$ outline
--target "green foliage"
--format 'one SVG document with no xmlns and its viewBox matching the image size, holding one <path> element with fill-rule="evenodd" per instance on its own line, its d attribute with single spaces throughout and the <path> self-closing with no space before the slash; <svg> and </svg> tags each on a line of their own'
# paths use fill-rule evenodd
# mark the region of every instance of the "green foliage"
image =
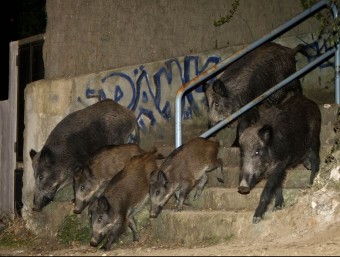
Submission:
<svg viewBox="0 0 340 257">
<path fill-rule="evenodd" d="M 60 242 L 64 244 L 70 244 L 73 242 L 79 242 L 84 244 L 88 244 L 90 242 L 91 236 L 91 229 L 89 224 L 87 223 L 84 224 L 84 221 L 76 215 L 68 215 L 64 220 L 58 231 L 57 237 Z"/>
<path fill-rule="evenodd" d="M 0 249 L 4 249 L 14 247 L 23 247 L 31 245 L 35 239 L 35 235 L 34 235 L 29 231 L 25 229 L 25 223 L 21 218 L 17 218 L 17 217 L 13 219 L 8 215 L 4 214 L 0 214 Z"/>
<path fill-rule="evenodd" d="M 339 43 L 340 33 L 340 21 L 339 14 L 337 18 L 334 18 L 333 15 L 331 8 L 327 9 L 329 10 L 324 10 L 319 12 L 314 15 L 314 18 L 318 20 L 319 24 L 319 30 L 317 33 L 318 38 L 322 38 L 322 34 L 327 36 L 327 40 L 330 45 L 333 46 Z M 311 7 L 318 2 L 320 1 L 318 0 L 300 0 L 301 6 L 305 9 L 307 9 Z M 340 1 L 340 0 L 333 0 L 331 1 L 330 2 L 330 6 L 336 6 L 339 13 Z"/>
<path fill-rule="evenodd" d="M 239 5 L 239 0 L 234 0 L 234 2 L 232 4 L 232 9 L 229 10 L 229 14 L 225 15 L 227 16 L 221 17 L 220 18 L 220 19 L 216 21 L 215 19 L 214 23 L 214 26 L 220 26 L 226 23 L 230 23 L 229 22 L 234 15 L 234 14 L 236 11 Z"/>
</svg>

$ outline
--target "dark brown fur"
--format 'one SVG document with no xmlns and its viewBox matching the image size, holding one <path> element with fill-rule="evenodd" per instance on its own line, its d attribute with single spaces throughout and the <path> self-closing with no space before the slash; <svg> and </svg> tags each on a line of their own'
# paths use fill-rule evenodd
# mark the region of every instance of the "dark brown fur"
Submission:
<svg viewBox="0 0 340 257">
<path fill-rule="evenodd" d="M 252 188 L 264 177 L 268 179 L 264 189 L 261 195 L 260 201 L 253 218 L 253 223 L 258 223 L 262 218 L 273 196 L 275 195 L 275 205 L 274 209 L 280 209 L 283 205 L 282 186 L 288 169 L 302 163 L 309 169 L 311 169 L 310 184 L 311 186 L 319 169 L 320 159 L 319 155 L 320 145 L 321 115 L 318 105 L 311 100 L 302 95 L 292 97 L 277 107 L 273 107 L 267 110 L 261 118 L 253 125 L 240 132 L 241 169 L 239 191 L 241 193 L 249 193 Z"/>
<path fill-rule="evenodd" d="M 183 208 L 183 203 L 187 196 L 194 187 L 197 186 L 197 190 L 194 197 L 196 199 L 201 193 L 208 179 L 208 175 L 206 173 L 217 168 L 219 168 L 217 177 L 220 182 L 224 182 L 222 170 L 223 162 L 218 156 L 218 143 L 199 137 L 197 137 L 187 142 L 176 149 L 171 153 L 161 165 L 159 170 L 152 173 L 150 180 L 150 197 L 152 203 L 150 217 L 157 217 L 162 208 L 173 194 L 176 190 L 178 193 L 177 197 L 178 199 L 177 210 L 181 211 Z"/>
<path fill-rule="evenodd" d="M 92 235 L 90 244 L 95 247 L 103 241 L 107 236 L 107 240 L 102 248 L 107 251 L 115 240 L 117 240 L 120 235 L 125 232 L 128 226 L 129 226 L 133 234 L 133 240 L 135 241 L 139 240 L 139 237 L 134 217 L 136 213 L 140 210 L 148 199 L 149 185 L 149 178 L 152 171 L 157 170 L 157 165 L 156 161 L 157 157 L 155 150 L 132 157 L 129 162 L 127 162 L 123 170 L 118 173 L 109 183 L 101 196 L 89 205 L 89 209 L 91 218 L 92 230 Z"/>
<path fill-rule="evenodd" d="M 215 125 L 237 111 L 242 107 L 295 72 L 296 72 L 296 64 L 295 57 L 298 52 L 306 54 L 302 45 L 299 45 L 293 49 L 271 42 L 269 42 L 252 51 L 230 65 L 222 74 L 211 86 L 205 85 L 205 94 L 208 102 L 209 116 L 209 125 L 210 127 Z M 297 78 L 264 100 L 259 106 L 266 108 L 280 103 L 293 94 L 298 95 L 302 95 L 302 88 L 299 80 Z M 256 106 L 240 116 L 238 120 L 246 119 L 250 125 L 256 121 L 260 115 Z M 238 146 L 238 139 L 236 139 L 233 146 Z M 229 126 L 235 123 L 231 122 Z"/>
<path fill-rule="evenodd" d="M 71 113 L 58 123 L 47 138 L 46 142 L 40 152 L 31 149 L 30 155 L 34 172 L 35 183 L 34 202 L 33 210 L 39 211 L 51 201 L 54 199 L 56 192 L 66 185 L 72 182 L 74 172 L 76 168 L 82 165 L 90 157 L 93 152 L 106 145 L 127 143 L 131 135 L 135 132 L 137 136 L 135 144 L 139 142 L 139 132 L 137 121 L 134 112 L 110 99 L 106 99 L 89 106 L 83 109 Z"/>
<path fill-rule="evenodd" d="M 93 197 L 98 196 L 102 193 L 112 177 L 113 177 L 124 168 L 126 162 L 132 157 L 146 152 L 136 144 L 123 144 L 121 145 L 112 145 L 101 148 L 93 154 L 93 156 L 81 167 L 75 172 L 74 177 L 75 202 L 74 209 L 74 213 L 80 214 L 89 203 Z"/>
</svg>

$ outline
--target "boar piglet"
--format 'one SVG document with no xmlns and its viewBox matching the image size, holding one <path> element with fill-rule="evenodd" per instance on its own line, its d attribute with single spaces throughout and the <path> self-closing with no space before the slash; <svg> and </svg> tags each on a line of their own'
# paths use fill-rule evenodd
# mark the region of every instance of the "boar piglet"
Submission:
<svg viewBox="0 0 340 257">
<path fill-rule="evenodd" d="M 127 143 L 132 134 L 136 134 L 136 141 L 130 143 L 139 143 L 139 132 L 137 121 L 134 112 L 112 100 L 106 99 L 82 109 L 69 114 L 59 122 L 49 135 L 45 143 L 40 152 L 31 149 L 30 155 L 34 172 L 35 184 L 35 189 L 33 203 L 33 210 L 37 211 L 41 211 L 43 207 L 53 200 L 57 191 L 68 184 L 72 182 L 75 169 L 80 166 L 98 149 L 106 145 Z"/>
<path fill-rule="evenodd" d="M 273 42 L 269 42 L 257 48 L 231 64 L 222 74 L 219 78 L 214 81 L 211 85 L 205 83 L 204 90 L 208 105 L 208 119 L 209 127 L 212 127 L 232 114 L 266 91 L 285 79 L 296 71 L 296 62 L 295 57 L 298 52 L 308 56 L 308 54 L 303 45 L 299 45 L 292 49 Z M 259 109 L 265 109 L 271 106 L 279 104 L 291 95 L 302 95 L 302 88 L 299 80 L 295 79 L 286 86 L 265 99 L 262 103 L 243 114 L 233 122 L 227 125 L 231 127 L 245 119 L 249 125 L 257 121 L 260 115 Z M 237 136 L 232 146 L 239 146 Z"/>
<path fill-rule="evenodd" d="M 319 169 L 320 159 L 319 155 L 320 143 L 321 114 L 318 105 L 311 100 L 302 95 L 300 96 L 293 96 L 277 107 L 273 107 L 267 110 L 258 122 L 240 132 L 241 171 L 240 172 L 238 191 L 243 194 L 249 193 L 252 188 L 263 178 L 268 178 L 261 195 L 259 204 L 253 217 L 253 223 L 257 223 L 261 221 L 269 203 L 275 194 L 274 210 L 281 209 L 284 203 L 282 192 L 283 183 L 288 169 L 302 163 L 307 169 L 311 169 L 310 182 L 311 186 Z"/>
<path fill-rule="evenodd" d="M 111 178 L 124 168 L 126 162 L 132 157 L 146 152 L 136 144 L 127 144 L 105 146 L 96 151 L 85 164 L 77 169 L 74 175 L 73 183 L 75 194 L 74 213 L 80 214 L 92 199 L 99 196 L 104 190 Z"/>
<path fill-rule="evenodd" d="M 159 169 L 151 173 L 150 182 L 150 192 L 151 206 L 150 217 L 156 218 L 161 211 L 163 207 L 174 193 L 177 201 L 177 210 L 179 211 L 183 210 L 183 205 L 185 200 L 192 189 L 196 186 L 196 191 L 194 196 L 194 200 L 198 198 L 202 191 L 208 179 L 207 172 L 217 169 L 217 179 L 224 184 L 223 171 L 222 173 L 223 165 L 222 160 L 218 156 L 219 143 L 203 138 L 197 137 L 176 148 L 165 160 L 161 165 Z"/>
<path fill-rule="evenodd" d="M 124 168 L 110 181 L 102 194 L 96 199 L 89 204 L 89 211 L 92 228 L 92 232 L 90 245 L 96 247 L 103 242 L 102 250 L 109 250 L 113 242 L 118 239 L 120 235 L 126 231 L 127 227 L 131 229 L 134 241 L 139 241 L 139 236 L 135 221 L 135 215 L 142 208 L 149 198 L 149 179 L 151 172 L 157 169 L 156 158 L 157 160 L 156 149 L 133 157 L 126 163 Z"/>
</svg>

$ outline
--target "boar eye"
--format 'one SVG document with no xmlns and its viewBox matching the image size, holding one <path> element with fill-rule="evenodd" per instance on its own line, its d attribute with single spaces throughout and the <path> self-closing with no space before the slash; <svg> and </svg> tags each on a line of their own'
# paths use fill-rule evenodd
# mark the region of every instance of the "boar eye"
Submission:
<svg viewBox="0 0 340 257">
<path fill-rule="evenodd" d="M 160 190 L 156 190 L 155 194 L 157 197 L 160 193 Z"/>
<path fill-rule="evenodd" d="M 216 102 L 214 103 L 215 107 L 219 107 L 219 104 L 220 103 Z"/>
<path fill-rule="evenodd" d="M 259 151 L 255 151 L 255 155 L 259 155 Z"/>
<path fill-rule="evenodd" d="M 85 187 L 83 184 L 80 188 L 81 192 L 82 191 L 86 188 Z"/>
<path fill-rule="evenodd" d="M 43 175 L 39 175 L 38 178 L 40 180 L 44 179 L 43 178 Z"/>
<path fill-rule="evenodd" d="M 99 218 L 98 216 L 98 223 L 101 223 L 102 219 L 101 215 Z"/>
</svg>

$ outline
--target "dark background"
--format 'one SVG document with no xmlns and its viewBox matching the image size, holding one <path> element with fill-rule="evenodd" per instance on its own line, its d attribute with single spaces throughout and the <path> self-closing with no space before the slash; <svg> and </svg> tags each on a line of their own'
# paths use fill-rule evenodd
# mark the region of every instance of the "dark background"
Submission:
<svg viewBox="0 0 340 257">
<path fill-rule="evenodd" d="M 2 62 L 0 66 L 2 70 L 0 93 L 0 101 L 8 99 L 9 73 L 9 44 L 11 41 L 15 41 L 42 33 L 45 33 L 46 23 L 46 12 L 45 10 L 46 0 L 13 0 L 6 3 L 7 7 L 2 7 L 3 13 L 2 17 L 3 33 L 5 35 L 1 41 Z"/>
</svg>

